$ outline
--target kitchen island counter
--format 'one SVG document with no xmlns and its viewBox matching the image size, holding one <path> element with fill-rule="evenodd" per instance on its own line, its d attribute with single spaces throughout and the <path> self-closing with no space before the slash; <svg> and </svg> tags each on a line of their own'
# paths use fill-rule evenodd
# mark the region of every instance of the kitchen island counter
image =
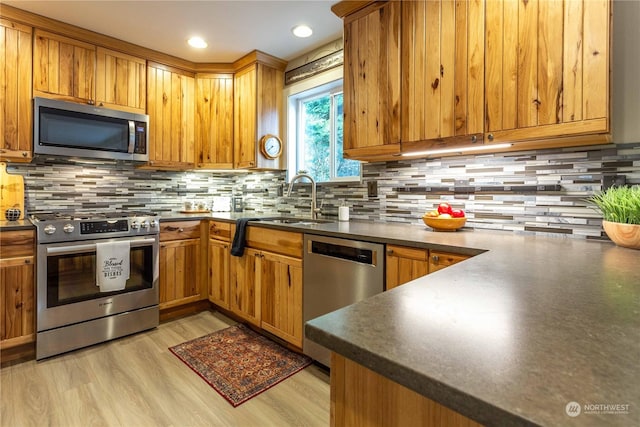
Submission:
<svg viewBox="0 0 640 427">
<path fill-rule="evenodd" d="M 453 233 L 440 233 L 418 226 L 349 222 L 311 226 L 309 232 L 353 239 L 370 240 L 480 254 L 470 259 L 345 308 L 312 320 L 306 324 L 306 336 L 337 353 L 468 417 L 488 425 L 639 425 L 640 414 L 640 251 L 618 247 L 611 243 L 505 233 L 463 230 Z M 564 408 L 571 402 L 587 405 L 618 405 L 619 414 L 583 413 L 574 418 L 568 416 Z"/>
</svg>

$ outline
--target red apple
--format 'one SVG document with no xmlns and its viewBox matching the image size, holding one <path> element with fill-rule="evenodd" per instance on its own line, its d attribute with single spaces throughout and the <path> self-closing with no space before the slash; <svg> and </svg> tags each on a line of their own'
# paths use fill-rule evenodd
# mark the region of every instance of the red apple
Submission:
<svg viewBox="0 0 640 427">
<path fill-rule="evenodd" d="M 450 214 L 451 216 L 452 210 L 451 206 L 447 203 L 443 203 L 445 202 L 439 204 L 437 209 L 440 214 Z"/>
<path fill-rule="evenodd" d="M 465 216 L 465 214 L 463 210 L 461 209 L 452 209 L 451 212 L 451 216 L 454 218 L 464 218 Z"/>
</svg>

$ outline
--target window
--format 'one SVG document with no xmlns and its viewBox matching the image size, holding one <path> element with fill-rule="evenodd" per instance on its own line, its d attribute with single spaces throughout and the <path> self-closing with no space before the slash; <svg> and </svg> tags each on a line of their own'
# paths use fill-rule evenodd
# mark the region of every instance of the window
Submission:
<svg viewBox="0 0 640 427">
<path fill-rule="evenodd" d="M 295 120 L 295 128 L 293 129 L 295 145 L 289 167 L 291 176 L 301 170 L 305 170 L 318 182 L 342 181 L 349 180 L 360 180 L 360 162 L 343 158 L 343 103 L 342 80 L 338 80 L 321 86 L 303 91 L 291 96 L 289 104 L 291 110 L 289 117 Z"/>
</svg>

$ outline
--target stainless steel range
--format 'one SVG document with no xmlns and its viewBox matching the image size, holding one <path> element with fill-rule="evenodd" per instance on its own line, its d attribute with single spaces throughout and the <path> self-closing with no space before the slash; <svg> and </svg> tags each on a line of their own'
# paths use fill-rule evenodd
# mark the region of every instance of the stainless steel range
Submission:
<svg viewBox="0 0 640 427">
<path fill-rule="evenodd" d="M 31 219 L 37 230 L 37 327 L 36 360 L 156 327 L 159 322 L 158 264 L 159 254 L 159 216 L 149 212 L 111 212 L 98 214 L 81 212 L 36 213 Z"/>
</svg>

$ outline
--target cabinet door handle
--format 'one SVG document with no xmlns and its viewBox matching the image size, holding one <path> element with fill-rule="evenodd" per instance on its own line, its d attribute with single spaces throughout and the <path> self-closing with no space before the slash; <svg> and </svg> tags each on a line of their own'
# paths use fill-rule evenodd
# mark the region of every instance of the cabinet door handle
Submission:
<svg viewBox="0 0 640 427">
<path fill-rule="evenodd" d="M 437 255 L 433 255 L 432 258 L 433 261 L 435 262 L 439 262 L 439 256 Z"/>
<path fill-rule="evenodd" d="M 388 249 L 387 251 L 387 255 L 393 255 L 394 251 L 392 249 Z"/>
<path fill-rule="evenodd" d="M 166 228 L 167 231 L 174 231 L 183 232 L 184 230 L 184 229 L 180 227 L 168 226 Z"/>
<path fill-rule="evenodd" d="M 488 137 L 489 141 L 493 141 L 494 140 L 494 136 L 491 132 L 489 135 L 488 133 Z"/>
</svg>

